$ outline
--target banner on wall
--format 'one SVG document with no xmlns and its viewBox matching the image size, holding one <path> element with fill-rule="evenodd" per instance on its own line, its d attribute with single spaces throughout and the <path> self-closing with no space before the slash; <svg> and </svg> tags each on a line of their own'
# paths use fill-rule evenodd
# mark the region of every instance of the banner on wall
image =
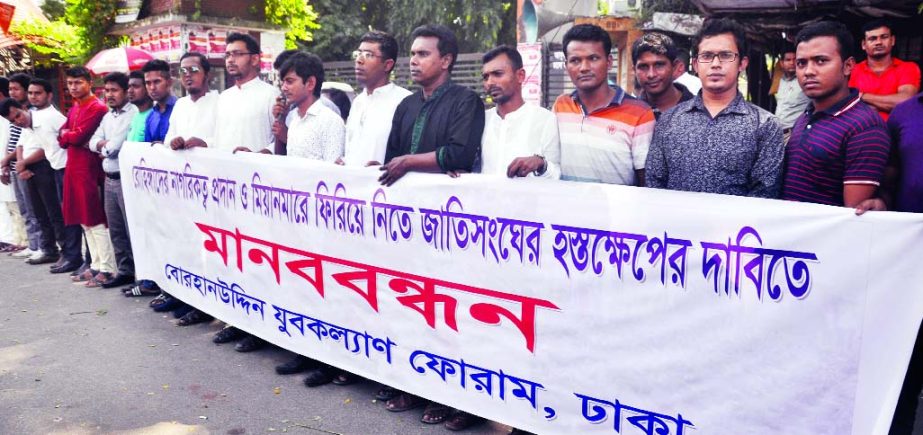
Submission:
<svg viewBox="0 0 923 435">
<path fill-rule="evenodd" d="M 130 142 L 119 155 L 138 278 L 153 279 L 168 292 L 199 309 L 274 344 L 391 386 L 510 425 L 538 433 L 583 434 L 886 434 L 923 310 L 922 219 L 916 215 L 873 213 L 858 217 L 849 209 L 788 202 L 594 184 L 468 175 L 455 179 L 433 174 L 409 174 L 389 188 L 378 185 L 376 168 L 348 168 L 308 160 L 254 154 L 238 155 L 205 149 L 177 152 Z"/>
</svg>

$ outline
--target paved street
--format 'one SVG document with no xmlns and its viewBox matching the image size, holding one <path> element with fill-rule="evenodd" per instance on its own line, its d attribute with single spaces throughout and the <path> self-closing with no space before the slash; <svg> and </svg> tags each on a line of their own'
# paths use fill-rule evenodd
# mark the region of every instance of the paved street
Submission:
<svg viewBox="0 0 923 435">
<path fill-rule="evenodd" d="M 442 426 L 430 426 L 420 423 L 421 410 L 396 414 L 385 411 L 382 403 L 372 400 L 376 387 L 369 382 L 343 387 L 331 384 L 310 390 L 302 385 L 300 375 L 285 377 L 276 375 L 272 367 L 291 358 L 287 352 L 275 348 L 244 354 L 233 351 L 233 345 L 212 345 L 211 335 L 220 328 L 217 322 L 182 328 L 174 326 L 170 313 L 165 316 L 147 309 L 148 298 L 125 298 L 116 290 L 89 289 L 71 284 L 68 277 L 50 275 L 46 266 L 30 266 L 3 254 L 0 263 L 0 434 L 234 434 L 290 433 L 319 434 L 449 434 Z M 506 434 L 510 429 L 506 426 L 490 422 L 463 433 L 470 434 Z"/>
</svg>

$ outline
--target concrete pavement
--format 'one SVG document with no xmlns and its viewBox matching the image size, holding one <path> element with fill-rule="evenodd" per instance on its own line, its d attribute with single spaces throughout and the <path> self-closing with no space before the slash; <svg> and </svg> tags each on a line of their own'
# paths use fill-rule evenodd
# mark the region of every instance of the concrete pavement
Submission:
<svg viewBox="0 0 923 435">
<path fill-rule="evenodd" d="M 419 422 L 422 411 L 415 410 L 397 414 L 388 412 L 371 397 L 378 388 L 369 382 L 344 387 L 331 385 L 310 389 L 303 386 L 300 375 L 282 377 L 274 374 L 274 366 L 290 359 L 290 353 L 273 347 L 244 355 L 233 350 L 233 345 L 214 346 L 210 338 L 221 327 L 217 322 L 177 328 L 172 316 L 153 312 L 147 306 L 149 298 L 126 298 L 117 290 L 88 289 L 71 283 L 69 277 L 49 274 L 47 265 L 31 266 L 5 255 L 0 256 L 0 434 L 241 434 L 284 433 L 329 434 L 449 434 L 441 425 L 431 426 Z M 463 433 L 475 435 L 508 434 L 510 427 L 488 422 Z"/>
</svg>

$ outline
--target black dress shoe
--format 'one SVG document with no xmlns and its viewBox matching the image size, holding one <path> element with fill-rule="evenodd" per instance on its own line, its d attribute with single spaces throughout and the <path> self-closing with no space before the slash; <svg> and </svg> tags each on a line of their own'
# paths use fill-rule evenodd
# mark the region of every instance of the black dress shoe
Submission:
<svg viewBox="0 0 923 435">
<path fill-rule="evenodd" d="M 322 366 L 308 372 L 304 380 L 305 387 L 317 387 L 332 382 L 337 373 L 336 369 L 327 365 L 322 365 Z"/>
<path fill-rule="evenodd" d="M 78 263 L 66 261 L 59 266 L 53 267 L 48 271 L 53 274 L 69 273 L 77 270 L 81 266 Z"/>
<path fill-rule="evenodd" d="M 257 350 L 261 348 L 265 345 L 264 341 L 257 337 L 252 335 L 248 335 L 235 345 L 235 351 L 242 352 L 242 353 L 251 352 Z"/>
<path fill-rule="evenodd" d="M 242 338 L 247 334 L 242 331 L 234 327 L 228 326 L 215 334 L 212 341 L 217 344 L 222 344 L 234 341 Z"/>
<path fill-rule="evenodd" d="M 134 276 L 121 274 L 117 274 L 110 279 L 100 284 L 102 288 L 111 288 L 123 286 L 130 284 L 134 282 Z"/>
<path fill-rule="evenodd" d="M 287 375 L 299 373 L 309 369 L 316 368 L 318 364 L 316 361 L 301 355 L 296 355 L 294 358 L 287 362 L 276 366 L 275 369 L 277 374 L 282 375 Z"/>
</svg>

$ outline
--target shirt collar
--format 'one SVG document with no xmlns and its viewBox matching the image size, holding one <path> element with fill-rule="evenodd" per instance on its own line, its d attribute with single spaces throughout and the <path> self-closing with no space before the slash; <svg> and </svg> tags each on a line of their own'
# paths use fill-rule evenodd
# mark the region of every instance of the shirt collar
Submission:
<svg viewBox="0 0 923 435">
<path fill-rule="evenodd" d="M 747 114 L 746 106 L 741 93 L 738 91 L 735 97 L 728 106 L 719 113 L 723 112 L 741 114 Z M 701 110 L 699 111 L 709 112 L 704 105 L 704 101 L 702 97 L 702 92 L 699 92 L 693 99 L 693 104 L 688 107 L 685 111 Z"/>
<path fill-rule="evenodd" d="M 110 112 L 116 115 L 120 115 L 128 110 L 128 106 L 132 103 L 126 102 L 122 107 L 118 108 L 110 108 Z"/>
<path fill-rule="evenodd" d="M 242 90 L 255 86 L 260 79 L 258 75 L 252 79 L 241 85 L 236 85 L 233 87 L 236 87 Z"/>
<path fill-rule="evenodd" d="M 171 95 L 167 98 L 166 103 L 166 105 L 168 109 L 175 105 L 177 98 L 175 95 Z M 155 103 L 152 107 L 157 106 L 159 105 Z"/>
<path fill-rule="evenodd" d="M 806 110 L 809 115 L 814 116 L 822 114 L 828 115 L 834 117 L 836 117 L 850 109 L 860 102 L 858 89 L 850 88 L 847 96 L 837 102 L 829 108 L 819 112 L 814 113 L 814 106 L 813 101 Z"/>
<path fill-rule="evenodd" d="M 606 108 L 621 105 L 626 95 L 626 93 L 618 86 L 611 86 L 609 87 L 615 91 L 615 93 L 612 99 L 606 107 Z M 576 90 L 571 93 L 571 98 L 580 106 L 582 110 L 586 113 L 586 108 L 580 100 L 578 93 Z"/>
<path fill-rule="evenodd" d="M 370 97 L 390 92 L 395 86 L 393 82 L 388 82 L 388 83 L 375 89 L 370 93 L 363 89 L 363 93 Z"/>
</svg>

